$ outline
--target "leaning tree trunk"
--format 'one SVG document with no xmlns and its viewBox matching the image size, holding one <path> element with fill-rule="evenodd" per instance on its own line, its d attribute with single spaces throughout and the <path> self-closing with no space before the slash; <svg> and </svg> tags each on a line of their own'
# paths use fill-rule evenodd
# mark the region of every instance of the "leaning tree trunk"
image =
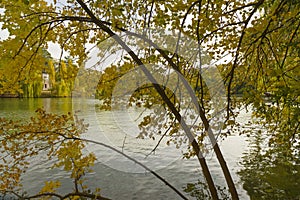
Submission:
<svg viewBox="0 0 300 200">
<path fill-rule="evenodd" d="M 167 96 L 164 91 L 161 87 L 157 82 L 153 76 L 144 65 L 144 64 L 132 50 L 126 45 L 122 39 L 117 36 L 114 32 L 100 21 L 92 12 L 82 0 L 76 0 L 91 18 L 94 23 L 116 40 L 117 43 L 123 47 L 137 64 L 139 65 L 146 76 L 149 80 L 153 83 L 154 87 L 159 94 L 175 116 L 178 122 L 179 121 L 180 122 L 185 132 L 190 139 L 193 138 L 193 137 L 186 123 L 183 121 L 179 112 L 175 107 L 174 105 Z M 203 157 L 199 147 L 196 141 L 193 139 L 191 142 L 195 152 L 197 153 L 197 156 L 203 171 L 205 177 L 209 187 L 210 192 L 213 198 L 214 199 L 218 199 L 218 196 L 217 191 L 212 178 L 204 157 Z"/>
<path fill-rule="evenodd" d="M 213 146 L 213 149 L 217 157 L 219 163 L 223 172 L 225 179 L 232 197 L 232 199 L 237 200 L 239 199 L 237 191 L 229 170 L 225 160 L 221 151 L 214 135 L 210 127 L 208 120 L 200 106 L 196 105 L 197 108 L 201 119 L 203 121 L 205 129 L 208 132 L 210 141 Z M 128 34 L 139 38 L 142 39 L 157 50 L 161 55 L 165 58 L 172 68 L 182 75 L 182 78 L 180 75 L 179 77 L 183 83 L 185 87 L 189 92 L 190 95 L 191 93 L 191 97 L 196 104 L 197 100 L 196 97 L 192 94 L 194 94 L 194 92 L 190 86 L 184 78 L 178 67 L 172 60 L 170 57 L 168 57 L 164 50 L 159 48 L 159 46 L 154 43 L 150 40 L 138 34 L 133 33 L 124 29 L 120 28 L 119 30 L 124 31 Z M 192 140 L 192 145 L 194 150 L 197 154 L 200 153 L 199 147 L 197 143 L 193 138 Z M 172 111 L 174 115 L 176 111 L 172 110 Z M 199 157 L 198 155 L 198 159 L 201 164 Z M 181 118 L 182 117 L 178 117 L 177 120 Z M 202 155 L 199 156 L 202 157 Z"/>
</svg>

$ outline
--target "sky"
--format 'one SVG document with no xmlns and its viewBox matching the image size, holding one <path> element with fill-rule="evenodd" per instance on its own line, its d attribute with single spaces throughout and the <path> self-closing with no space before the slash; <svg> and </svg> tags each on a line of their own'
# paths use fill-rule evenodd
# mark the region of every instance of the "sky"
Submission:
<svg viewBox="0 0 300 200">
<path fill-rule="evenodd" d="M 9 36 L 9 32 L 6 30 L 2 30 L 2 26 L 3 24 L 4 23 L 0 22 L 0 41 L 4 40 Z M 0 9 L 0 15 L 3 15 L 4 11 L 4 9 Z"/>
<path fill-rule="evenodd" d="M 0 23 L 0 30 L 1 28 L 0 33 L 0 41 L 5 40 L 8 36 L 8 31 L 6 30 L 2 30 L 2 23 Z"/>
<path fill-rule="evenodd" d="M 10 33 L 6 30 L 2 30 L 2 24 L 4 23 L 0 23 L 0 41 L 7 39 L 7 38 L 9 34 Z"/>
</svg>

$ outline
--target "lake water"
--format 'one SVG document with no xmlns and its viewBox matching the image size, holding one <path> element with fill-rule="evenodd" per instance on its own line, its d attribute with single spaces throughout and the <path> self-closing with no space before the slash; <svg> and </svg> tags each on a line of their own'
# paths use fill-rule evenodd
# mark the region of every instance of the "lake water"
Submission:
<svg viewBox="0 0 300 200">
<path fill-rule="evenodd" d="M 139 113 L 143 110 L 136 109 L 116 111 L 117 112 L 100 111 L 97 109 L 98 101 L 94 99 L 49 98 L 42 98 L 38 99 L 0 99 L 0 116 L 13 118 L 26 119 L 30 116 L 34 116 L 34 112 L 37 108 L 42 107 L 47 111 L 62 114 L 71 111 L 81 111 L 77 114 L 89 124 L 89 130 L 82 137 L 108 144 L 119 149 L 123 149 L 123 152 L 140 161 L 148 167 L 156 172 L 182 192 L 190 199 L 195 199 L 183 191 L 188 183 L 195 183 L 203 179 L 201 170 L 196 159 L 182 159 L 182 152 L 185 148 L 184 146 L 177 150 L 174 146 L 168 146 L 163 143 L 159 149 L 153 154 L 147 157 L 146 156 L 153 148 L 156 144 L 158 140 L 146 139 L 145 140 L 134 138 L 138 132 L 137 124 Z M 89 144 L 86 150 L 95 153 L 98 159 L 96 164 L 93 168 L 94 172 L 87 175 L 87 183 L 90 188 L 100 187 L 102 196 L 114 199 L 180 199 L 180 197 L 168 187 L 159 180 L 136 164 L 113 151 L 97 145 Z M 43 154 L 31 160 L 31 166 L 28 171 L 23 177 L 24 190 L 26 190 L 30 193 L 38 192 L 46 180 L 60 180 L 63 185 L 60 190 L 61 193 L 66 193 L 71 191 L 73 185 L 66 172 L 58 169 L 50 169 L 52 162 L 44 159 Z M 226 160 L 234 180 L 241 199 L 250 199 L 243 187 L 236 172 L 242 167 L 239 163 L 242 159 L 243 154 L 248 148 L 248 144 L 245 137 L 236 135 L 231 135 L 224 140 L 219 142 L 220 147 Z M 223 187 L 226 185 L 218 163 L 213 153 L 206 154 L 206 159 L 214 179 L 217 184 Z M 245 113 L 241 113 L 240 120 L 243 121 L 249 118 L 249 114 Z"/>
</svg>

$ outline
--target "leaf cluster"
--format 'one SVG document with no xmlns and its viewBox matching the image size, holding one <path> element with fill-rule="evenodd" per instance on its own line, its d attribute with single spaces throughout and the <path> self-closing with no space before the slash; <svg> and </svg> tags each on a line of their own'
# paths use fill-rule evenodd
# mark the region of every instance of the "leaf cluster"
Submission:
<svg viewBox="0 0 300 200">
<path fill-rule="evenodd" d="M 56 193 L 56 189 L 61 186 L 60 180 L 53 180 L 46 182 L 44 186 L 36 197 L 50 198 L 54 196 L 65 199 L 69 196 L 73 198 L 80 197 L 100 198 L 99 192 L 91 193 L 84 182 L 84 178 L 85 174 L 91 172 L 91 167 L 94 165 L 96 158 L 93 153 L 87 153 L 84 151 L 85 143 L 78 138 L 87 130 L 87 124 L 70 113 L 66 115 L 59 115 L 47 113 L 41 109 L 37 109 L 35 117 L 31 117 L 30 121 L 25 122 L 12 120 L 4 118 L 0 119 L 1 126 L 0 133 L 1 151 L 0 164 L 1 177 L 0 180 L 0 193 L 5 194 L 10 193 L 26 199 L 31 199 L 27 195 L 23 196 L 18 193 L 22 190 L 21 178 L 30 166 L 30 159 L 45 156 L 50 160 L 54 161 L 52 168 L 58 168 L 70 172 L 70 177 L 74 182 L 73 192 L 68 194 L 64 197 Z"/>
</svg>

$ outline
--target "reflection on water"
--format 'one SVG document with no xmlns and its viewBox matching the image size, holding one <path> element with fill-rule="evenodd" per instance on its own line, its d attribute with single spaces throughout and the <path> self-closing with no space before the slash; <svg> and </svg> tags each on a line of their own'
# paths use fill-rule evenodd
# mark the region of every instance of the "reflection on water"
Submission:
<svg viewBox="0 0 300 200">
<path fill-rule="evenodd" d="M 196 159 L 183 160 L 181 152 L 184 148 L 178 149 L 171 146 L 162 145 L 155 154 L 147 157 L 145 156 L 153 147 L 157 141 L 136 139 L 132 134 L 125 135 L 124 126 L 128 125 L 128 130 L 134 131 L 135 125 L 129 122 L 124 118 L 121 129 L 113 119 L 112 113 L 103 111 L 99 112 L 96 108 L 99 101 L 92 99 L 71 99 L 67 98 L 57 99 L 46 99 L 0 99 L 0 116 L 10 117 L 24 119 L 34 115 L 34 111 L 39 107 L 43 107 L 47 111 L 61 114 L 73 111 L 78 111 L 79 117 L 84 119 L 90 126 L 88 131 L 83 137 L 107 143 L 121 150 L 140 161 L 158 173 L 177 188 L 186 194 L 190 200 L 198 198 L 191 194 L 190 190 L 187 192 L 187 183 L 194 184 L 203 179 L 200 167 Z M 112 151 L 96 145 L 87 145 L 87 151 L 92 151 L 96 154 L 98 161 L 94 167 L 94 172 L 87 175 L 87 183 L 90 188 L 100 187 L 103 195 L 115 199 L 154 199 L 178 199 L 178 196 L 169 188 L 151 174 L 147 172 L 136 164 L 128 160 Z M 24 189 L 33 193 L 39 191 L 46 180 L 60 180 L 62 184 L 61 192 L 66 193 L 72 189 L 73 184 L 64 171 L 57 169 L 51 169 L 52 161 L 48 161 L 43 154 L 30 160 L 31 166 L 28 171 L 23 177 Z M 239 164 L 243 153 L 247 147 L 247 143 L 243 137 L 239 136 L 230 136 L 220 144 L 220 146 L 236 184 L 240 180 L 236 173 L 241 167 Z M 213 177 L 221 189 L 225 186 L 225 181 L 220 168 L 214 154 L 208 154 L 207 159 Z M 237 184 L 238 193 L 240 194 L 241 199 L 249 199 L 241 184 Z M 130 114 L 135 118 L 136 112 L 133 110 L 123 114 Z M 198 183 L 197 188 L 202 187 Z M 122 111 L 117 114 L 122 115 Z"/>
<path fill-rule="evenodd" d="M 33 116 L 36 109 L 39 108 L 44 108 L 47 112 L 51 112 L 60 113 L 58 114 L 66 113 L 70 111 L 72 111 L 72 99 L 68 98 L 61 98 L 57 99 L 47 98 L 25 98 L 21 99 L 17 98 L 0 98 L 0 117 L 6 117 L 19 118 L 23 119 L 24 118 L 28 118 L 29 116 Z"/>
<path fill-rule="evenodd" d="M 252 199 L 262 199 L 283 200 L 281 199 L 290 200 L 300 200 L 300 158 L 295 158 L 295 155 L 291 153 L 290 147 L 286 145 L 278 145 L 274 148 L 270 148 L 266 145 L 267 137 L 259 132 L 255 132 L 252 138 L 249 146 L 252 147 L 245 154 L 242 161 L 243 167 L 239 172 L 240 175 L 243 182 L 243 187 L 245 188 Z"/>
</svg>

